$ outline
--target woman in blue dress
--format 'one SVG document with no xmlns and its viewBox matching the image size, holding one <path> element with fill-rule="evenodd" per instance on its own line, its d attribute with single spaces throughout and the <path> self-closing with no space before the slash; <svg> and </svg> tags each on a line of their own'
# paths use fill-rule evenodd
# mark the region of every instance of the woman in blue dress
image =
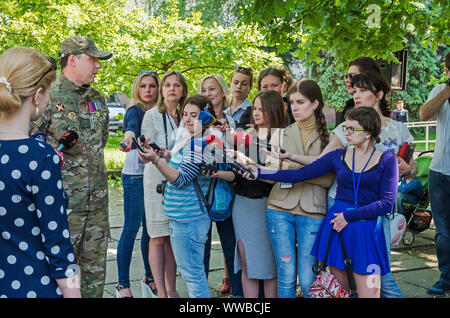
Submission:
<svg viewBox="0 0 450 318">
<path fill-rule="evenodd" d="M 75 255 L 70 239 L 69 227 L 66 210 L 68 201 L 61 180 L 61 158 L 51 146 L 28 136 L 30 121 L 36 121 L 44 112 L 49 100 L 49 87 L 56 77 L 56 60 L 49 61 L 45 56 L 31 48 L 17 47 L 8 50 L 0 56 L 0 242 L 0 298 L 39 298 L 81 297 Z"/>
<path fill-rule="evenodd" d="M 276 171 L 256 168 L 252 166 L 248 167 L 258 179 L 270 180 L 293 183 L 310 179 L 332 172 L 336 173 L 338 186 L 335 203 L 329 210 L 322 223 L 316 238 L 311 254 L 317 257 L 319 262 L 325 261 L 329 239 L 330 245 L 327 263 L 331 271 L 346 290 L 349 290 L 348 278 L 345 270 L 344 257 L 338 232 L 342 235 L 352 266 L 359 297 L 380 297 L 380 276 L 390 272 L 389 260 L 382 223 L 377 221 L 377 217 L 385 214 L 392 210 L 396 198 L 398 177 L 397 161 L 394 155 L 390 153 L 383 153 L 375 149 L 374 144 L 379 141 L 379 136 L 381 129 L 381 120 L 374 108 L 360 107 L 348 112 L 344 128 L 346 141 L 353 147 L 346 149 L 339 149 L 328 153 L 307 166 L 297 170 L 284 170 Z"/>
</svg>

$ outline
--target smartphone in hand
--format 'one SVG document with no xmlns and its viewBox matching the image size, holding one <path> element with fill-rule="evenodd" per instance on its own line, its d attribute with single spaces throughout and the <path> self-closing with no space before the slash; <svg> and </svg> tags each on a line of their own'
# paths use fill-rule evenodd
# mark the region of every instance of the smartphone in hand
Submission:
<svg viewBox="0 0 450 318">
<path fill-rule="evenodd" d="M 149 143 L 149 146 L 155 150 L 162 151 L 163 151 L 156 143 L 152 142 L 153 143 Z"/>
<path fill-rule="evenodd" d="M 134 136 L 132 139 L 132 142 L 139 151 L 144 152 L 144 148 L 143 150 L 142 146 L 140 146 L 136 138 Z"/>
</svg>

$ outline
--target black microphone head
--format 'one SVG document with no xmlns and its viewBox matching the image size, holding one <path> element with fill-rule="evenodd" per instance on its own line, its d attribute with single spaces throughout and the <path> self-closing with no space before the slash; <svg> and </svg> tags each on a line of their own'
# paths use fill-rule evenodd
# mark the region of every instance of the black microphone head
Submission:
<svg viewBox="0 0 450 318">
<path fill-rule="evenodd" d="M 75 145 L 78 139 L 78 135 L 77 132 L 73 131 L 67 131 L 59 140 L 59 144 L 63 145 L 65 150 L 69 149 Z"/>
</svg>

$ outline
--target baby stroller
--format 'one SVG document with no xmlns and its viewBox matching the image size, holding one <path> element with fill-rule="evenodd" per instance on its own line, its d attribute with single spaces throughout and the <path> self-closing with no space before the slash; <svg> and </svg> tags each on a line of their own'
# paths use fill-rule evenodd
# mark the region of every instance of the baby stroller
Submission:
<svg viewBox="0 0 450 318">
<path fill-rule="evenodd" d="M 402 239 L 402 242 L 406 245 L 411 245 L 415 239 L 415 234 L 419 233 L 429 228 L 432 218 L 431 209 L 429 205 L 428 186 L 428 182 L 429 168 L 432 160 L 432 156 L 424 154 L 434 153 L 434 150 L 421 152 L 415 160 L 418 171 L 416 176 L 420 181 L 424 190 L 422 196 L 417 204 L 405 203 L 403 204 L 404 214 L 407 224 L 406 230 Z"/>
</svg>

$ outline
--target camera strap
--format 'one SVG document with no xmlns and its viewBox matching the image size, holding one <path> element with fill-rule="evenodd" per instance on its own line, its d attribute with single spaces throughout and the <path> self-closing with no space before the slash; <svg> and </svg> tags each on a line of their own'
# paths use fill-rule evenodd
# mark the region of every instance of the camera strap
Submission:
<svg viewBox="0 0 450 318">
<path fill-rule="evenodd" d="M 209 212 L 210 208 L 211 208 L 212 202 L 208 202 L 198 182 L 197 178 L 193 180 L 193 181 L 200 207 L 203 213 L 204 212 L 206 207 L 206 212 Z M 218 178 L 213 178 L 213 179 L 210 183 L 208 191 L 208 194 L 212 192 L 215 186 L 217 179 Z"/>
</svg>

